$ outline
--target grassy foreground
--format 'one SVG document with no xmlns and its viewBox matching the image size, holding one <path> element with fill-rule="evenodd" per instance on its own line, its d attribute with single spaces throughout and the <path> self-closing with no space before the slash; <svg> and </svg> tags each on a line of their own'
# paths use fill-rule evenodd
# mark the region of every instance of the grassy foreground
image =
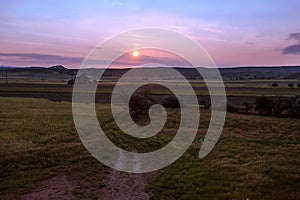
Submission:
<svg viewBox="0 0 300 200">
<path fill-rule="evenodd" d="M 252 116 L 233 114 L 229 113 L 226 122 L 222 135 L 218 143 L 210 154 L 202 160 L 198 158 L 199 147 L 201 146 L 201 139 L 206 130 L 200 128 L 200 142 L 195 141 L 190 149 L 177 161 L 163 170 L 154 178 L 149 187 L 150 191 L 154 191 L 154 199 L 300 199 L 300 162 L 299 158 L 300 148 L 300 127 L 299 120 L 295 119 L 282 119 L 270 117 Z"/>
<path fill-rule="evenodd" d="M 65 173 L 69 177 L 77 183 L 78 187 L 75 195 L 79 198 L 91 198 L 97 196 L 101 185 L 101 181 L 105 175 L 107 169 L 87 152 L 81 143 L 73 124 L 71 108 L 71 104 L 63 102 L 59 103 L 38 99 L 4 98 L 0 98 L 0 145 L 0 164 L 1 162 L 0 172 L 1 176 L 0 181 L 0 196 L 8 196 L 13 199 L 14 197 L 19 195 L 31 188 L 39 181 L 61 172 Z"/>
<path fill-rule="evenodd" d="M 198 153 L 208 125 L 209 117 L 209 112 L 202 112 L 199 133 L 192 146 L 181 158 L 171 165 L 159 171 L 154 175 L 149 183 L 148 188 L 153 194 L 153 199 L 300 199 L 300 161 L 299 157 L 300 149 L 300 119 L 279 118 L 259 116 L 242 115 L 229 113 L 227 117 L 223 133 L 218 143 L 212 152 L 203 159 L 198 159 Z M 61 103 L 38 99 L 0 98 L 0 196 L 16 197 L 33 187 L 35 183 L 57 173 L 63 172 L 77 183 L 78 187 L 75 192 L 76 197 L 90 199 L 99 197 L 99 191 L 102 187 L 101 182 L 107 173 L 108 169 L 90 155 L 81 144 L 72 121 L 71 103 L 61 102 Z M 179 117 L 179 110 L 169 110 L 169 119 L 162 133 L 148 140 L 135 140 L 120 133 L 110 116 L 108 105 L 98 105 L 97 110 L 104 119 L 101 123 L 109 133 L 109 137 L 118 145 L 128 149 L 134 147 L 141 151 L 147 151 L 159 148 L 171 140 L 176 131 L 176 127 Z"/>
</svg>

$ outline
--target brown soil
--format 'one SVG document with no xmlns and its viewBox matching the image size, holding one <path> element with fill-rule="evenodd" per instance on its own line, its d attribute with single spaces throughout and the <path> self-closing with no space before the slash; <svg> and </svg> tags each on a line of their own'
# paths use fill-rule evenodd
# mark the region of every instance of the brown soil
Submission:
<svg viewBox="0 0 300 200">
<path fill-rule="evenodd" d="M 145 191 L 147 184 L 149 180 L 155 173 L 150 173 L 142 174 L 121 172 L 114 169 L 111 169 L 109 173 L 106 177 L 102 182 L 102 189 L 100 190 L 99 199 L 102 200 L 145 200 L 150 199 L 151 195 Z M 70 181 L 66 175 L 62 173 L 42 181 L 33 189 L 25 194 L 21 195 L 20 199 L 23 200 L 58 200 L 56 199 L 65 200 L 70 200 L 75 199 L 73 192 L 80 188 L 74 182 Z M 117 165 L 122 165 L 125 160 L 123 155 L 121 151 L 120 151 L 118 160 Z M 135 163 L 134 167 L 137 171 L 139 167 L 139 162 L 138 158 L 135 158 Z"/>
<path fill-rule="evenodd" d="M 153 173 L 140 174 L 121 172 L 114 169 L 111 169 L 110 173 L 103 182 L 105 186 L 101 191 L 99 199 L 104 200 L 145 200 L 150 199 L 151 195 L 152 194 L 146 193 L 145 189 L 147 185 L 147 183 L 150 177 L 153 176 Z M 123 161 L 123 157 L 122 153 L 120 153 L 117 165 L 122 165 Z M 138 164 L 137 164 L 133 167 L 138 168 Z M 137 159 L 135 163 L 139 163 Z"/>
<path fill-rule="evenodd" d="M 107 177 L 103 182 L 106 186 L 101 191 L 99 199 L 104 200 L 145 200 L 150 199 L 151 195 L 151 194 L 145 192 L 145 188 L 147 184 L 147 180 L 149 179 L 149 175 L 145 174 L 134 174 L 122 172 L 115 170 L 111 170 L 110 174 Z"/>
<path fill-rule="evenodd" d="M 65 174 L 59 174 L 55 176 L 47 179 L 40 182 L 36 188 L 21 196 L 20 199 L 23 200 L 51 200 L 53 199 L 58 200 L 56 199 L 69 200 L 74 199 L 73 192 L 73 191 L 76 187 L 76 185 L 68 180 Z"/>
</svg>

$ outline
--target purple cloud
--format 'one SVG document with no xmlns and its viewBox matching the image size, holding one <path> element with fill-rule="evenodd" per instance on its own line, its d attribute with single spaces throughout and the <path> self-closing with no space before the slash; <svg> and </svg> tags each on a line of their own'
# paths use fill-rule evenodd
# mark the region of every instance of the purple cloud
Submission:
<svg viewBox="0 0 300 200">
<path fill-rule="evenodd" d="M 283 49 L 282 53 L 285 54 L 300 54 L 300 44 L 294 44 L 296 45 L 292 45 L 287 47 Z"/>
<path fill-rule="evenodd" d="M 14 58 L 15 60 L 24 61 L 30 60 L 39 61 L 45 63 L 53 64 L 54 63 L 62 64 L 77 63 L 81 63 L 83 60 L 83 58 L 77 57 L 72 57 L 55 55 L 45 54 L 26 53 L 0 53 L 0 59 L 2 60 Z"/>
<path fill-rule="evenodd" d="M 290 33 L 288 37 L 289 40 L 292 40 L 293 39 L 297 41 L 299 43 L 297 44 L 291 45 L 287 47 L 282 50 L 282 54 L 300 54 L 300 33 Z"/>
<path fill-rule="evenodd" d="M 298 41 L 300 44 L 300 33 L 290 33 L 289 35 L 289 39 L 294 39 Z"/>
</svg>

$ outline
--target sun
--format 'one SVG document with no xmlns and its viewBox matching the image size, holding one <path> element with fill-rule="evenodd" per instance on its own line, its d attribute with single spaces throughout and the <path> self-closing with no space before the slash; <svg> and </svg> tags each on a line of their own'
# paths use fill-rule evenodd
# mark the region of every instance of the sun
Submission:
<svg viewBox="0 0 300 200">
<path fill-rule="evenodd" d="M 139 51 L 135 50 L 132 52 L 132 54 L 134 57 L 138 57 L 139 55 Z"/>
</svg>

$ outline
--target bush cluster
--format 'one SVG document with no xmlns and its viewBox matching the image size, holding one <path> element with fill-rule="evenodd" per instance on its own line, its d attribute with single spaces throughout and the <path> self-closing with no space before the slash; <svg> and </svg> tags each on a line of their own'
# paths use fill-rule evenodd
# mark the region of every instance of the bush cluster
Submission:
<svg viewBox="0 0 300 200">
<path fill-rule="evenodd" d="M 269 97 L 263 96 L 257 98 L 255 104 L 255 110 L 262 114 L 280 116 L 282 116 L 284 112 L 287 115 L 293 117 L 299 117 L 300 111 L 300 95 L 295 95 L 288 98 L 278 97 L 271 99 Z"/>
<path fill-rule="evenodd" d="M 174 95 L 170 95 L 163 98 L 161 102 L 159 102 L 154 98 L 150 95 L 149 91 L 141 91 L 143 92 L 134 93 L 131 97 L 129 101 L 129 107 L 130 113 L 133 118 L 136 118 L 142 115 L 144 115 L 148 113 L 150 107 L 155 104 L 159 103 L 165 107 L 166 108 L 180 108 L 180 101 L 183 106 L 183 102 L 180 100 Z"/>
</svg>

